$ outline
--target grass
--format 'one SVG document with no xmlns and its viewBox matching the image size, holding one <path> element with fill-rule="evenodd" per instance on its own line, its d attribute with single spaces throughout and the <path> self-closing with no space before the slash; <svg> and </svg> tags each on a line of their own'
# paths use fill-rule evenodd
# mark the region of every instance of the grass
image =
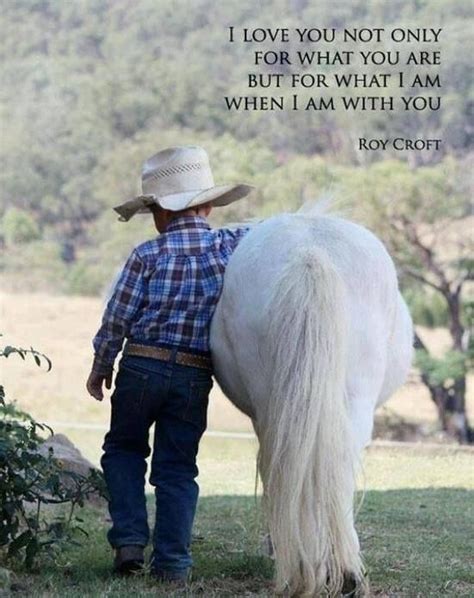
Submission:
<svg viewBox="0 0 474 598">
<path fill-rule="evenodd" d="M 461 489 L 433 488 L 374 491 L 368 492 L 358 525 L 372 584 L 382 595 L 395 596 L 471 596 L 474 591 L 474 580 L 472 569 L 472 545 L 468 531 L 469 515 L 466 511 L 472 499 L 469 491 Z"/>
<path fill-rule="evenodd" d="M 474 592 L 472 529 L 474 476 L 472 466 L 472 452 L 441 447 L 434 450 L 409 448 L 369 449 L 366 456 L 364 486 L 367 493 L 356 521 L 374 595 L 380 597 L 407 597 L 472 596 Z M 272 560 L 262 555 L 261 544 L 264 533 L 263 521 L 253 495 L 255 441 L 207 438 L 203 441 L 199 459 L 201 495 L 194 531 L 193 552 L 195 564 L 192 582 L 186 591 L 155 583 L 146 575 L 127 580 L 114 579 L 110 574 L 112 554 L 105 538 L 108 522 L 105 510 L 88 507 L 83 514 L 89 537 L 81 547 L 72 547 L 61 552 L 55 562 L 44 562 L 39 573 L 30 574 L 17 570 L 15 574 L 16 595 L 56 598 L 153 596 L 256 597 L 272 596 Z M 149 495 L 150 521 L 153 517 L 153 499 Z"/>
</svg>

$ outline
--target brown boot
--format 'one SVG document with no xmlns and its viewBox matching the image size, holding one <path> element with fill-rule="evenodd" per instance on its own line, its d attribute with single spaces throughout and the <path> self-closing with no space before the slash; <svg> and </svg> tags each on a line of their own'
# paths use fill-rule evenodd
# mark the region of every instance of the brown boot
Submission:
<svg viewBox="0 0 474 598">
<path fill-rule="evenodd" d="M 127 546 L 123 546 L 116 549 L 116 552 L 113 569 L 114 573 L 121 575 L 128 575 L 133 573 L 142 569 L 144 564 L 144 550 L 142 546 L 136 545 L 131 545 Z"/>
</svg>

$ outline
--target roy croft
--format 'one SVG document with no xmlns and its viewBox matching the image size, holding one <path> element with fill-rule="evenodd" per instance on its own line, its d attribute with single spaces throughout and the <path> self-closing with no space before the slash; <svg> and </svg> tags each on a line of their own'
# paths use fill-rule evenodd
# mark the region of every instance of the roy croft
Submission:
<svg viewBox="0 0 474 598">
<path fill-rule="evenodd" d="M 411 139 L 400 137 L 399 137 L 393 139 L 359 138 L 358 150 L 375 151 L 381 150 L 384 151 L 390 148 L 396 151 L 412 150 L 413 151 L 433 150 L 438 151 L 440 148 L 442 143 L 442 139 L 422 139 L 424 138 Z"/>
</svg>

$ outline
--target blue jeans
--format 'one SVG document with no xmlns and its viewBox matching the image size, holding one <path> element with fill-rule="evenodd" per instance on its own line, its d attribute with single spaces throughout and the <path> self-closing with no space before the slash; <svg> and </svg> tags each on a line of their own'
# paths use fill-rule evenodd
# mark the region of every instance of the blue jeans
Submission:
<svg viewBox="0 0 474 598">
<path fill-rule="evenodd" d="M 151 454 L 148 440 L 150 427 L 155 424 L 150 483 L 155 486 L 156 516 L 153 538 L 152 568 L 158 571 L 163 570 L 181 572 L 193 565 L 190 550 L 191 533 L 197 502 L 199 489 L 195 479 L 198 474 L 196 463 L 199 442 L 207 424 L 208 396 L 213 383 L 211 371 L 174 363 L 175 350 L 169 363 L 146 357 L 124 356 L 121 361 L 111 400 L 111 426 L 105 437 L 101 462 L 110 496 L 109 509 L 113 525 L 108 534 L 108 539 L 113 548 L 128 545 L 146 546 L 149 538 L 145 493 L 146 458 Z"/>
</svg>

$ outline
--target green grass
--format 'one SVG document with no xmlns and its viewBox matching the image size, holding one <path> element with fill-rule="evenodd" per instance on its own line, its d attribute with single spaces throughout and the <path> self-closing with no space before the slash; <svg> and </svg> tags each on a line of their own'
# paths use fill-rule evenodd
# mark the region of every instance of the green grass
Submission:
<svg viewBox="0 0 474 598">
<path fill-rule="evenodd" d="M 390 597 L 474 596 L 473 555 L 473 481 L 472 453 L 441 448 L 435 449 L 373 449 L 366 455 L 365 478 L 365 499 L 356 521 L 374 595 Z M 201 497 L 194 531 L 193 552 L 195 564 L 192 583 L 186 591 L 176 590 L 169 586 L 158 585 L 145 575 L 124 581 L 110 576 L 112 553 L 105 539 L 108 523 L 105 511 L 89 508 L 85 512 L 85 525 L 90 535 L 81 547 L 72 547 L 60 553 L 55 562 L 43 562 L 40 573 L 28 574 L 17 570 L 15 576 L 18 591 L 14 595 L 66 598 L 84 597 L 175 596 L 272 596 L 272 561 L 260 553 L 264 526 L 253 495 L 255 475 L 254 460 L 256 445 L 253 441 L 207 438 L 203 441 L 200 456 Z M 153 517 L 152 495 L 149 496 L 151 522 Z"/>
</svg>

